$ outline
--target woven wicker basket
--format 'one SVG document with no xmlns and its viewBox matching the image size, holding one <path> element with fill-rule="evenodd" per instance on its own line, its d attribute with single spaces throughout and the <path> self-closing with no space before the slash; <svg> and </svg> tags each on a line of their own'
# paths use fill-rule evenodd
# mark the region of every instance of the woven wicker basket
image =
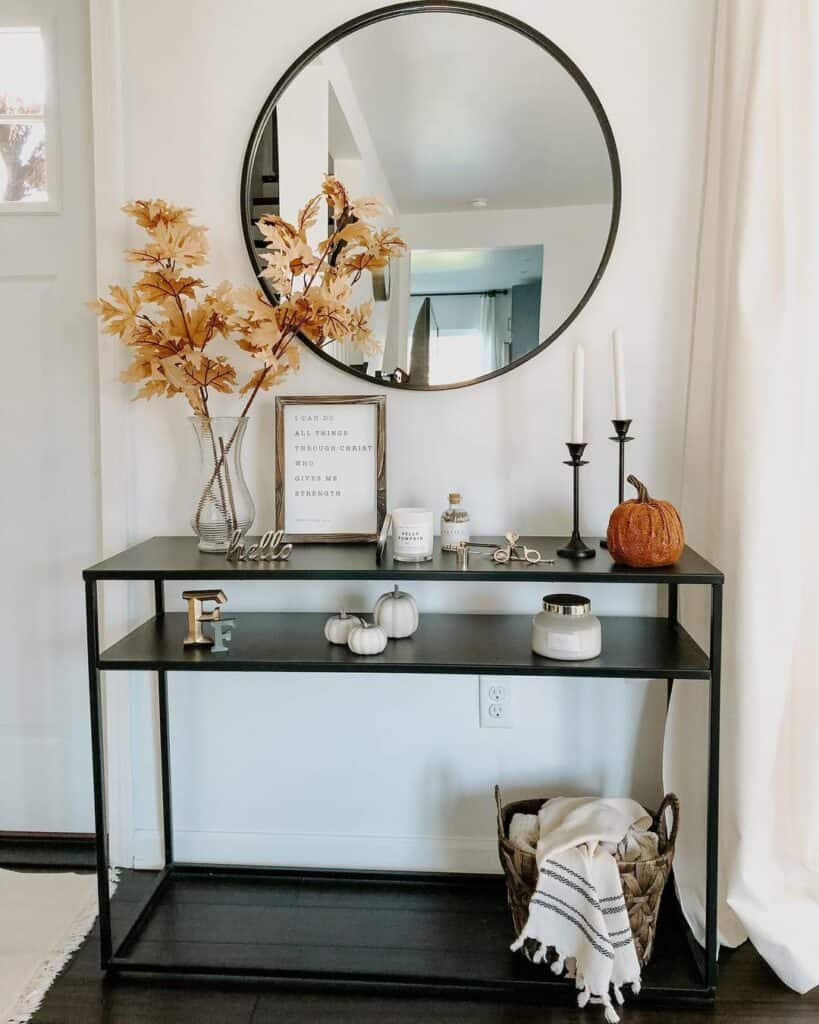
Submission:
<svg viewBox="0 0 819 1024">
<path fill-rule="evenodd" d="M 645 965 L 651 957 L 661 896 L 671 871 L 680 813 L 679 799 L 673 794 L 667 794 L 653 819 L 652 830 L 657 833 L 659 856 L 654 859 L 627 863 L 618 861 L 625 901 L 640 965 Z M 547 798 L 532 799 L 502 804 L 500 788 L 495 786 L 497 813 L 499 856 L 506 878 L 508 900 L 516 933 L 520 933 L 528 918 L 528 905 L 537 882 L 538 871 L 535 856 L 512 844 L 508 838 L 509 826 L 514 813 L 536 814 Z M 670 808 L 673 813 L 670 835 L 667 830 L 665 811 Z M 531 958 L 532 949 L 528 941 L 523 951 Z"/>
</svg>

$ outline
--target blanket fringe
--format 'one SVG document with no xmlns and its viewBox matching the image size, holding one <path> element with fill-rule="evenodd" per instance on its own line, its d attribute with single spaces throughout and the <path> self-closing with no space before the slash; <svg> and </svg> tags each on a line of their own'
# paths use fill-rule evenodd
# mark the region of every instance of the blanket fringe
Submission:
<svg viewBox="0 0 819 1024">
<path fill-rule="evenodd" d="M 565 972 L 567 979 L 574 979 L 578 993 L 577 1004 L 581 1009 L 590 1004 L 603 1006 L 605 1019 L 610 1024 L 618 1024 L 620 1019 L 612 1002 L 611 994 L 596 995 L 591 992 L 582 975 L 576 968 L 575 958 L 566 956 L 556 949 L 540 944 L 532 956 L 532 962 L 537 963 L 545 962 L 549 949 L 553 949 L 557 959 L 549 966 L 552 972 L 559 976 Z M 625 1001 L 622 991 L 623 985 L 630 985 L 633 995 L 638 995 L 641 989 L 640 977 L 633 979 L 626 979 L 617 984 L 612 982 L 611 992 L 617 1005 L 622 1006 Z M 511 945 L 509 950 L 518 951 L 523 947 L 525 939 L 523 932 Z"/>
<path fill-rule="evenodd" d="M 608 994 L 601 996 L 591 994 L 588 986 L 584 986 L 577 999 L 578 1007 L 582 1009 L 587 1005 L 601 1005 L 604 1009 L 604 1016 L 608 1024 L 619 1024 L 620 1018 L 612 1005 L 610 997 Z"/>
<path fill-rule="evenodd" d="M 611 1024 L 619 1024 L 620 1018 L 619 1016 L 612 1006 L 609 999 L 604 1005 L 604 1014 L 605 1020 Z"/>
</svg>

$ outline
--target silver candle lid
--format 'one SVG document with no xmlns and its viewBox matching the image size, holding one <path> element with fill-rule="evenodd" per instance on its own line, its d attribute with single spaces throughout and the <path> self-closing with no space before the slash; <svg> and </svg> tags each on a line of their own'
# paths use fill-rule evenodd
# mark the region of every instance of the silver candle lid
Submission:
<svg viewBox="0 0 819 1024">
<path fill-rule="evenodd" d="M 543 609 L 547 612 L 554 614 L 572 616 L 582 616 L 588 614 L 591 608 L 591 600 L 585 597 L 571 594 L 551 594 L 543 597 Z"/>
<path fill-rule="evenodd" d="M 461 541 L 458 545 L 456 550 L 457 566 L 458 570 L 467 570 L 469 567 L 469 543 Z"/>
</svg>

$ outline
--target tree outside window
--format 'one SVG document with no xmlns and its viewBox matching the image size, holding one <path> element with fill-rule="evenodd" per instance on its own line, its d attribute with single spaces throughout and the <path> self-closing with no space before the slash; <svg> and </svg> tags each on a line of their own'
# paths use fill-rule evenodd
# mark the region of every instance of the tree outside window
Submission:
<svg viewBox="0 0 819 1024">
<path fill-rule="evenodd" d="M 48 201 L 46 150 L 46 77 L 45 54 L 41 29 L 25 27 L 0 28 L 0 203 L 40 203 Z"/>
</svg>

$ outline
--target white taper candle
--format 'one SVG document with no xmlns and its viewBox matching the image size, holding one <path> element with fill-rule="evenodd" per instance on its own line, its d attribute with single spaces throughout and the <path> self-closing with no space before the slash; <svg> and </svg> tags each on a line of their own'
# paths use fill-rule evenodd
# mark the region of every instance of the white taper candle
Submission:
<svg viewBox="0 0 819 1024">
<path fill-rule="evenodd" d="M 626 404 L 626 389 L 622 337 L 622 330 L 618 328 L 613 331 L 612 340 L 613 366 L 614 372 L 615 408 L 615 419 L 622 420 L 627 419 Z"/>
<path fill-rule="evenodd" d="M 573 364 L 572 418 L 571 433 L 571 442 L 581 444 L 584 440 L 584 349 L 579 344 L 574 351 Z"/>
</svg>

